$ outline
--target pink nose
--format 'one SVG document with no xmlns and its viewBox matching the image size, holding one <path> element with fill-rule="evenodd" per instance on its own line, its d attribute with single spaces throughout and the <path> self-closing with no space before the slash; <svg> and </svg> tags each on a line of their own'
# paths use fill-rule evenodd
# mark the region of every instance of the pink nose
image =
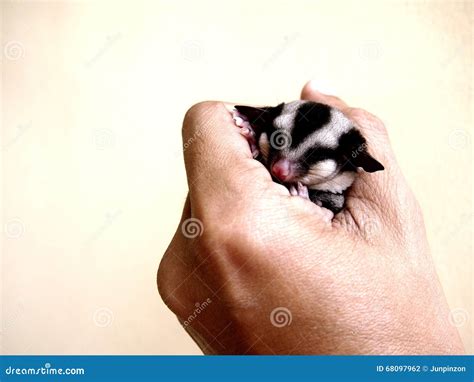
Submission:
<svg viewBox="0 0 474 382">
<path fill-rule="evenodd" d="M 276 161 L 272 166 L 271 171 L 273 175 L 277 178 L 282 181 L 285 181 L 291 178 L 293 174 L 292 173 L 292 167 L 290 161 L 287 159 L 283 158 Z"/>
</svg>

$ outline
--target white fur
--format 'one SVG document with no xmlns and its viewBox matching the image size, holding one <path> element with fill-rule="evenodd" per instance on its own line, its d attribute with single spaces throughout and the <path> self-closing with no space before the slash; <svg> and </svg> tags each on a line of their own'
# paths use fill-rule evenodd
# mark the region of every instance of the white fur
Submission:
<svg viewBox="0 0 474 382">
<path fill-rule="evenodd" d="M 310 167 L 307 173 L 302 179 L 303 183 L 310 185 L 319 183 L 327 179 L 331 179 L 336 174 L 337 168 L 337 164 L 334 160 L 330 159 L 325 159 L 327 160 L 320 161 L 316 163 Z"/>
<path fill-rule="evenodd" d="M 288 130 L 288 126 L 293 126 L 296 116 L 297 111 L 302 104 L 307 103 L 307 101 L 292 101 L 294 102 L 285 103 L 281 113 L 278 117 L 276 117 L 273 123 L 274 127 L 278 129 L 283 129 Z"/>
<path fill-rule="evenodd" d="M 259 144 L 260 151 L 265 161 L 267 161 L 269 153 L 270 147 L 270 145 L 267 134 L 266 133 L 262 133 L 259 140 L 258 144 Z"/>
<path fill-rule="evenodd" d="M 335 177 L 322 183 L 314 184 L 315 185 L 308 184 L 308 188 L 317 190 L 328 191 L 336 193 L 341 193 L 349 187 L 351 186 L 356 176 L 356 173 L 351 171 L 347 171 L 342 173 L 341 173 Z"/>
<path fill-rule="evenodd" d="M 297 161 L 305 154 L 307 150 L 315 147 L 336 149 L 341 136 L 352 128 L 351 122 L 346 118 L 342 112 L 334 108 L 331 108 L 331 113 L 329 122 L 324 126 L 310 135 L 294 149 L 286 148 L 282 150 L 284 155 L 291 160 Z M 296 118 L 296 114 L 300 106 L 309 101 L 294 101 L 284 105 L 281 115 L 274 119 L 274 128 L 281 129 L 291 132 L 294 126 L 294 122 Z"/>
</svg>

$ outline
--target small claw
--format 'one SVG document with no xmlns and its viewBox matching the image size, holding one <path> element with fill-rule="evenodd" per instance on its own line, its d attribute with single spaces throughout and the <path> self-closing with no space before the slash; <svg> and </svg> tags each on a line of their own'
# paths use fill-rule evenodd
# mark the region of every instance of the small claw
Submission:
<svg viewBox="0 0 474 382">
<path fill-rule="evenodd" d="M 292 184 L 289 189 L 290 194 L 293 196 L 298 196 L 298 192 L 295 186 Z"/>
<path fill-rule="evenodd" d="M 254 131 L 251 125 L 244 116 L 243 116 L 236 110 L 232 111 L 232 115 L 235 125 L 240 128 L 240 134 L 245 137 L 250 147 L 253 158 L 257 158 L 259 154 L 259 150 L 257 144 Z"/>
<path fill-rule="evenodd" d="M 244 121 L 241 117 L 235 116 L 233 118 L 236 125 L 240 127 L 243 125 Z"/>
<path fill-rule="evenodd" d="M 309 200 L 309 194 L 307 186 L 303 185 L 301 182 L 298 182 L 297 187 L 297 191 L 299 196 Z"/>
<path fill-rule="evenodd" d="M 240 132 L 244 137 L 249 138 L 253 137 L 253 132 L 247 127 L 242 127 L 240 130 Z"/>
</svg>

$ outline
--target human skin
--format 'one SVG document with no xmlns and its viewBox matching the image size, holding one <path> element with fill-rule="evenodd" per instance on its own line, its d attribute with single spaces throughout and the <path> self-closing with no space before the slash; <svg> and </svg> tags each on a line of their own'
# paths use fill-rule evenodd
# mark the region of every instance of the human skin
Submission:
<svg viewBox="0 0 474 382">
<path fill-rule="evenodd" d="M 248 144 L 234 124 L 227 105 L 221 102 L 203 102 L 192 107 L 186 114 L 183 125 L 184 154 L 189 190 L 180 224 L 161 262 L 158 272 L 158 287 L 160 295 L 205 354 L 463 354 L 464 350 L 456 328 L 449 323 L 450 312 L 435 270 L 425 232 L 422 212 L 395 159 L 385 127 L 377 117 L 361 109 L 351 108 L 338 98 L 320 93 L 310 81 L 303 89 L 301 98 L 328 104 L 339 109 L 360 128 L 368 142 L 369 152 L 384 165 L 385 171 L 369 174 L 361 172 L 347 195 L 345 210 L 330 220 L 327 211 L 300 197 L 291 196 L 285 187 L 273 182 L 267 170 L 251 156 Z M 199 225 L 197 234 L 186 233 L 191 216 Z M 285 308 L 286 321 L 274 316 L 279 308 Z"/>
</svg>

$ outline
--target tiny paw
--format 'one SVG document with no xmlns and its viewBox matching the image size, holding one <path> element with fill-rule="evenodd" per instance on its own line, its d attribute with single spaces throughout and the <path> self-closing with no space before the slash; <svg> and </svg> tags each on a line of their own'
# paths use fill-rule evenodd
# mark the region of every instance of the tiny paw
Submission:
<svg viewBox="0 0 474 382">
<path fill-rule="evenodd" d="M 292 184 L 289 188 L 289 191 L 292 196 L 298 196 L 298 192 L 295 186 L 295 185 Z"/>
<path fill-rule="evenodd" d="M 250 147 L 251 152 L 254 159 L 259 156 L 259 152 L 256 140 L 255 133 L 250 123 L 246 120 L 245 116 L 241 115 L 237 110 L 233 110 L 232 115 L 233 119 L 236 126 L 240 127 L 240 131 L 241 135 L 245 137 Z"/>
<path fill-rule="evenodd" d="M 293 196 L 299 196 L 305 199 L 308 199 L 309 201 L 309 195 L 307 186 L 304 185 L 300 182 L 299 181 L 296 185 L 294 184 L 290 185 L 289 190 L 290 194 Z"/>
<path fill-rule="evenodd" d="M 306 186 L 300 182 L 298 182 L 297 187 L 297 191 L 299 196 L 309 200 L 309 194 L 307 186 Z"/>
</svg>

